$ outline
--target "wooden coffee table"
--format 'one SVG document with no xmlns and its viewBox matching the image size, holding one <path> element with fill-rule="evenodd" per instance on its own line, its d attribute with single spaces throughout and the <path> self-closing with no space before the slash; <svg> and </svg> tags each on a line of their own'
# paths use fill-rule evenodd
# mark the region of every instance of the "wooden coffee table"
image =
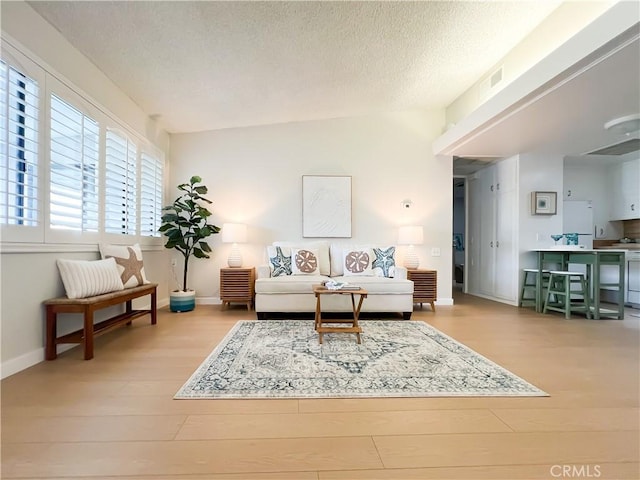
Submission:
<svg viewBox="0 0 640 480">
<path fill-rule="evenodd" d="M 319 343 L 323 344 L 323 333 L 355 333 L 357 338 L 357 343 L 361 344 L 361 336 L 362 330 L 358 322 L 359 317 L 363 301 L 367 296 L 368 292 L 364 289 L 352 290 L 331 290 L 321 285 L 314 285 L 313 290 L 316 298 L 315 329 L 319 335 Z M 323 320 L 321 310 L 321 297 L 324 295 L 350 295 L 353 312 L 353 319 L 337 319 Z M 324 326 L 323 323 L 348 323 L 350 326 Z M 355 295 L 359 295 L 359 300 L 356 306 Z"/>
</svg>

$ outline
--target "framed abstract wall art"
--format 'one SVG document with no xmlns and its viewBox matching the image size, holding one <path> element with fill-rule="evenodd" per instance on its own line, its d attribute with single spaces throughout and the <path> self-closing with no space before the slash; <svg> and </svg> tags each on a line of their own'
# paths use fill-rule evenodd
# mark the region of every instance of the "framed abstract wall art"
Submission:
<svg viewBox="0 0 640 480">
<path fill-rule="evenodd" d="M 533 215 L 555 215 L 557 212 L 557 192 L 531 192 L 531 200 L 532 204 L 531 206 Z"/>
<path fill-rule="evenodd" d="M 302 193 L 303 203 L 302 207 L 303 225 L 303 237 L 308 238 L 332 237 L 339 238 L 351 238 L 351 218 L 352 214 L 351 195 L 352 185 L 351 176 L 326 176 L 302 175 Z"/>
</svg>

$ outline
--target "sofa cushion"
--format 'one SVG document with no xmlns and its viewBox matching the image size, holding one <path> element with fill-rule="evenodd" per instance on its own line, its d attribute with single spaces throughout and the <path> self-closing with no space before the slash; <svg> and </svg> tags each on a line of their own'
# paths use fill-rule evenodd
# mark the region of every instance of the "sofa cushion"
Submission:
<svg viewBox="0 0 640 480">
<path fill-rule="evenodd" d="M 384 277 L 391 278 L 395 276 L 395 246 L 389 246 L 385 247 L 375 247 L 372 249 L 373 253 L 372 268 L 374 275 Z"/>
<path fill-rule="evenodd" d="M 336 276 L 340 276 L 344 275 L 343 245 L 331 243 L 330 248 L 330 274 L 332 277 Z"/>
<path fill-rule="evenodd" d="M 372 270 L 372 260 L 373 254 L 372 249 L 368 247 L 355 246 L 353 247 L 343 249 L 342 255 L 343 261 L 343 268 L 344 276 L 373 276 L 374 274 Z"/>
<path fill-rule="evenodd" d="M 408 280 L 396 279 L 372 276 L 363 276 L 355 278 L 352 276 L 338 276 L 331 279 L 338 282 L 344 282 L 361 287 L 367 290 L 369 294 L 409 294 L 413 295 L 413 282 Z"/>
<path fill-rule="evenodd" d="M 318 249 L 310 248 L 291 248 L 292 270 L 293 275 L 317 275 L 319 272 L 319 256 Z"/>
<path fill-rule="evenodd" d="M 318 257 L 320 273 L 322 275 L 330 275 L 331 268 L 330 264 L 329 243 L 325 241 L 305 242 L 278 241 L 273 243 L 273 246 L 287 247 L 292 248 L 297 248 L 318 249 Z"/>
<path fill-rule="evenodd" d="M 337 276 L 350 275 L 345 272 L 344 263 L 344 251 L 360 248 L 368 248 L 372 250 L 371 257 L 371 270 L 373 270 L 373 275 L 382 276 L 392 278 L 395 274 L 395 246 L 377 246 L 370 245 L 356 246 L 345 244 L 335 243 L 331 243 L 330 248 L 330 258 L 331 270 L 330 275 L 333 277 Z M 383 251 L 387 251 L 387 257 L 384 261 L 387 265 L 387 274 L 384 274 L 384 270 L 381 265 L 382 261 L 378 259 L 377 265 L 373 265 L 377 258 L 375 251 L 378 250 L 379 256 Z M 390 265 L 393 260 L 393 267 Z M 372 273 L 366 272 L 369 276 Z M 394 249 L 391 251 L 388 249 Z"/>
<path fill-rule="evenodd" d="M 292 265 L 291 250 L 289 247 L 269 246 L 268 245 L 267 250 L 269 261 L 270 274 L 274 277 L 288 275 L 292 275 Z"/>
<path fill-rule="evenodd" d="M 292 275 L 290 276 L 285 276 L 257 279 L 255 283 L 255 292 L 261 294 L 313 294 L 313 286 L 322 284 L 329 277 L 320 275 Z"/>
</svg>

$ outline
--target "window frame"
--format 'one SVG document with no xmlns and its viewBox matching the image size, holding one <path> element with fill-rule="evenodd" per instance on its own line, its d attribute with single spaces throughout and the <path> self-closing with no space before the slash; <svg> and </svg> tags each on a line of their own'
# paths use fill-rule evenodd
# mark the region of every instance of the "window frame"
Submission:
<svg viewBox="0 0 640 480">
<path fill-rule="evenodd" d="M 46 144 L 45 129 L 43 122 L 43 114 L 45 107 L 46 72 L 34 62 L 4 41 L 0 52 L 0 58 L 8 65 L 36 82 L 38 86 L 38 129 L 37 136 L 38 148 L 36 157 L 37 161 L 37 181 L 36 186 L 37 190 L 36 205 L 37 215 L 36 226 L 25 225 L 0 224 L 0 237 L 3 242 L 41 242 L 43 238 L 45 222 L 44 213 L 44 198 L 46 190 L 44 162 L 44 148 Z"/>
<path fill-rule="evenodd" d="M 103 159 L 104 142 L 103 137 L 104 114 L 90 103 L 57 79 L 49 78 L 47 83 L 46 112 L 46 170 L 45 174 L 46 178 L 45 227 L 44 243 L 96 243 L 100 241 L 103 230 L 102 220 L 103 198 L 103 169 L 102 165 Z M 98 183 L 99 187 L 98 208 L 98 232 L 70 230 L 51 228 L 50 194 L 51 174 L 51 140 L 50 136 L 51 128 L 51 95 L 56 96 L 98 123 L 99 129 L 98 162 Z"/>
</svg>

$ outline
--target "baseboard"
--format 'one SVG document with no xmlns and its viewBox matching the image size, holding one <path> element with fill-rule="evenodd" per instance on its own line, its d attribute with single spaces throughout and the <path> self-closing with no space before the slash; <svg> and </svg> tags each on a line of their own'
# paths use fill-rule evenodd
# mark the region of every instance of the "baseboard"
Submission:
<svg viewBox="0 0 640 480">
<path fill-rule="evenodd" d="M 45 351 L 44 347 L 3 362 L 0 366 L 0 379 L 3 379 L 37 364 L 45 360 Z M 59 344 L 57 347 L 57 353 L 59 354 L 70 349 L 78 346 L 78 344 Z M 156 307 L 158 308 L 169 306 L 169 298 L 165 298 L 157 301 Z M 150 308 L 150 304 L 146 303 L 138 308 L 146 309 Z"/>
<path fill-rule="evenodd" d="M 219 297 L 196 297 L 196 304 L 207 305 L 218 305 L 222 303 Z"/>
<path fill-rule="evenodd" d="M 483 294 L 477 293 L 468 293 L 469 295 L 473 295 L 482 298 L 500 303 L 507 304 L 513 306 L 518 307 L 518 300 L 508 300 L 495 297 Z"/>
<path fill-rule="evenodd" d="M 3 379 L 40 362 L 44 361 L 44 348 L 41 348 L 12 359 L 2 363 L 1 368 L 1 378 Z"/>
<path fill-rule="evenodd" d="M 435 305 L 438 306 L 450 306 L 454 305 L 454 301 L 453 298 L 439 298 L 435 301 Z"/>
<path fill-rule="evenodd" d="M 4 362 L 0 366 L 0 378 L 4 379 L 12 375 L 39 363 L 45 361 L 45 350 L 43 347 Z M 77 346 L 77 344 L 63 344 L 58 346 L 58 354 Z"/>
</svg>

